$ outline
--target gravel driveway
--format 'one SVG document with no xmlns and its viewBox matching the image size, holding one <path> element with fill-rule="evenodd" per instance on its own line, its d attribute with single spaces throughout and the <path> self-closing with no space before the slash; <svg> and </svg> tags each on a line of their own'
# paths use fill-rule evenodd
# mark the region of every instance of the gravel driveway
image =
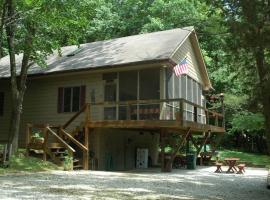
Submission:
<svg viewBox="0 0 270 200">
<path fill-rule="evenodd" d="M 231 199 L 244 200 L 249 199 L 264 200 L 270 200 L 270 190 L 266 188 L 267 169 L 247 168 L 245 175 L 233 174 L 228 174 L 224 173 L 220 174 L 213 173 L 215 167 L 200 167 L 195 170 L 191 170 L 179 169 L 175 170 L 171 173 L 160 173 L 158 169 L 151 169 L 143 171 L 117 172 L 85 171 L 78 171 L 68 172 L 58 171 L 28 174 L 21 174 L 0 176 L 0 199 L 73 199 L 160 199 Z"/>
</svg>

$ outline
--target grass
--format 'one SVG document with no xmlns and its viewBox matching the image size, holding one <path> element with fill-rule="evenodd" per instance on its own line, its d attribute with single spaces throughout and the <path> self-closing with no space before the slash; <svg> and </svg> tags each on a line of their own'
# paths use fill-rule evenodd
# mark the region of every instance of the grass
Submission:
<svg viewBox="0 0 270 200">
<path fill-rule="evenodd" d="M 7 168 L 4 168 L 0 167 L 0 174 L 12 173 L 25 172 L 37 172 L 44 171 L 57 170 L 62 169 L 53 163 L 44 161 L 38 158 L 30 157 L 26 157 L 25 154 L 24 150 L 20 150 L 16 155 L 12 156 L 9 164 L 11 165 Z"/>
<path fill-rule="evenodd" d="M 258 154 L 252 153 L 247 153 L 238 151 L 228 150 L 223 150 L 219 151 L 219 156 L 221 160 L 224 160 L 224 158 L 229 157 L 233 157 L 240 158 L 240 161 L 238 162 L 244 162 L 248 164 L 246 165 L 253 166 L 257 166 L 266 167 L 270 168 L 270 156 Z"/>
</svg>

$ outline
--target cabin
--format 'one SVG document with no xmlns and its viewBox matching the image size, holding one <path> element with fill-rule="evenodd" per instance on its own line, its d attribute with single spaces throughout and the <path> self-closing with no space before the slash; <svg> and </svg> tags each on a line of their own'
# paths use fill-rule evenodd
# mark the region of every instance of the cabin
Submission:
<svg viewBox="0 0 270 200">
<path fill-rule="evenodd" d="M 189 142 L 193 143 L 199 154 L 208 140 L 225 132 L 223 114 L 206 108 L 205 92 L 213 89 L 208 74 L 195 31 L 193 27 L 187 27 L 170 30 L 143 34 L 73 46 L 62 47 L 60 55 L 57 51 L 46 58 L 47 67 L 43 68 L 34 63 L 30 68 L 28 73 L 27 90 L 24 100 L 20 132 L 19 145 L 27 148 L 28 153 L 39 152 L 44 160 L 48 159 L 58 163 L 62 162 L 64 152 L 73 158 L 74 167 L 96 170 L 124 170 L 154 166 L 161 166 L 163 171 L 170 166 L 177 155 L 177 151 Z M 0 140 L 6 140 L 8 136 L 10 113 L 9 58 L 4 56 L 0 61 Z M 175 75 L 173 67 L 184 59 L 188 62 L 188 72 L 179 76 Z M 173 143 L 175 151 L 170 153 L 170 159 L 166 159 L 165 149 L 171 135 L 177 136 Z M 41 135 L 42 139 L 39 144 L 34 138 L 37 133 Z M 19 67 L 23 55 L 17 55 L 16 60 Z"/>
</svg>

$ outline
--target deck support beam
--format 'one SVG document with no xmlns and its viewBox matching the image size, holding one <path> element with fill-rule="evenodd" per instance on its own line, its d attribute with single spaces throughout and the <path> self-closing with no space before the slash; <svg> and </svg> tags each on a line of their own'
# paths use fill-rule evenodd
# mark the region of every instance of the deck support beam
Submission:
<svg viewBox="0 0 270 200">
<path fill-rule="evenodd" d="M 206 143 L 210 136 L 210 131 L 206 133 L 204 139 L 203 139 L 201 144 L 199 145 L 201 146 L 197 146 L 196 150 L 197 148 L 197 150 L 196 154 L 197 152 L 197 156 L 198 156 L 200 152 Z"/>
<path fill-rule="evenodd" d="M 166 165 L 165 168 L 166 172 L 167 170 L 168 172 L 171 167 L 170 166 L 172 165 L 173 161 L 175 158 L 178 152 L 181 148 L 182 147 L 186 144 L 187 139 L 191 134 L 191 129 L 190 127 L 184 135 L 182 135 L 180 143 L 176 148 L 174 152 L 172 153 L 170 158 L 165 165 Z"/>
</svg>

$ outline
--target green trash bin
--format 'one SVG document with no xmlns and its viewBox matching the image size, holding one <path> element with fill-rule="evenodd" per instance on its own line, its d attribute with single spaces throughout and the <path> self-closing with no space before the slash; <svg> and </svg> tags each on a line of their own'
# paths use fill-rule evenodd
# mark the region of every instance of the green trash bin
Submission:
<svg viewBox="0 0 270 200">
<path fill-rule="evenodd" d="M 187 165 L 187 169 L 196 169 L 196 154 L 194 151 L 193 153 L 189 153 L 186 155 Z"/>
</svg>

